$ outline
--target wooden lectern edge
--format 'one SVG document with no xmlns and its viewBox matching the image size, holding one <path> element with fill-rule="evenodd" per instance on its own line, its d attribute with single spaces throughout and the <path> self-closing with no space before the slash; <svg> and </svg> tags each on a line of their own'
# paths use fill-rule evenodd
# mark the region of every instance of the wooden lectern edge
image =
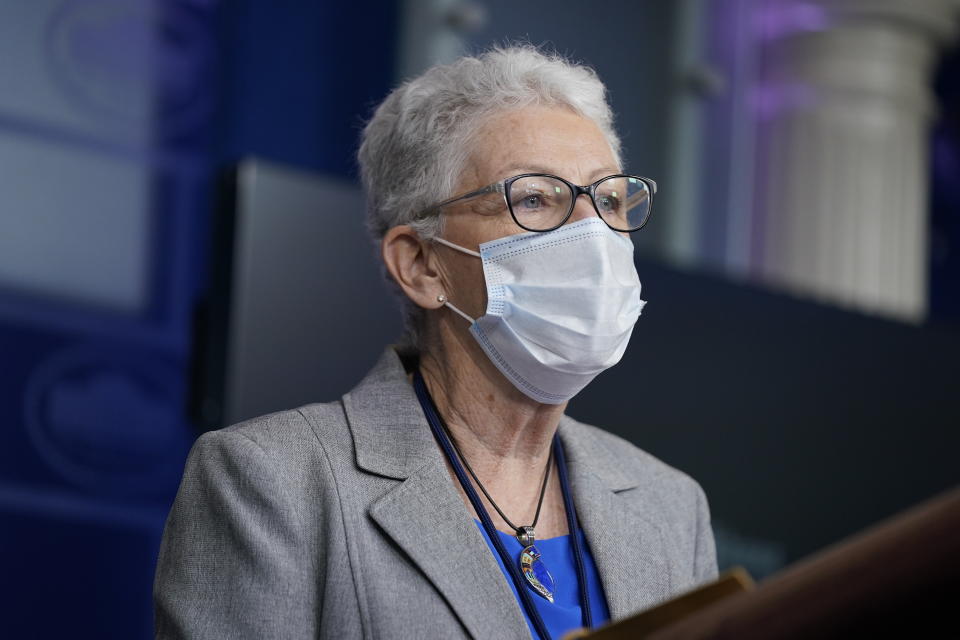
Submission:
<svg viewBox="0 0 960 640">
<path fill-rule="evenodd" d="M 757 589 L 740 597 L 716 603 L 650 635 L 649 640 L 704 640 L 710 638 L 745 638 L 752 637 L 805 638 L 849 637 L 845 629 L 862 627 L 866 621 L 882 629 L 883 616 L 900 623 L 911 614 L 904 607 L 921 607 L 929 594 L 937 592 L 942 599 L 945 589 L 956 594 L 960 588 L 960 488 L 955 488 L 928 500 L 794 564 L 759 584 Z"/>
<path fill-rule="evenodd" d="M 574 630 L 563 636 L 563 640 L 581 640 L 585 638 L 592 640 L 613 640 L 642 637 L 719 601 L 752 589 L 756 586 L 750 575 L 741 567 L 737 566 L 726 571 L 715 581 L 702 585 L 624 620 L 609 624 L 591 631 L 586 629 Z"/>
<path fill-rule="evenodd" d="M 705 640 L 709 638 L 775 637 L 780 638 L 849 637 L 842 629 L 867 616 L 874 616 L 903 599 L 922 600 L 928 588 L 951 589 L 952 594 L 960 592 L 960 487 L 933 498 L 831 546 L 779 572 L 752 590 L 753 581 L 740 567 L 724 573 L 717 582 L 705 585 L 639 614 L 592 631 L 578 630 L 565 635 L 563 640 L 619 640 L 624 639 L 671 640 Z M 733 580 L 741 582 L 740 587 L 727 591 L 719 584 Z M 697 599 L 698 595 L 713 589 L 715 597 Z M 671 609 L 677 616 L 662 615 Z"/>
</svg>

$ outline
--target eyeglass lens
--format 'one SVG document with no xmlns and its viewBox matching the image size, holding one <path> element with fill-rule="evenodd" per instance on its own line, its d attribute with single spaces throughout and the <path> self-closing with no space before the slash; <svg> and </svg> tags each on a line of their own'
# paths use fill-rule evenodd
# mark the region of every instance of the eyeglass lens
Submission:
<svg viewBox="0 0 960 640">
<path fill-rule="evenodd" d="M 515 180 L 510 186 L 508 200 L 514 217 L 521 226 L 530 230 L 548 230 L 561 225 L 573 207 L 574 192 L 565 182 L 546 176 L 526 176 Z M 596 185 L 594 199 L 598 213 L 610 227 L 622 231 L 632 231 L 643 225 L 651 209 L 651 194 L 648 186 L 643 180 L 628 176 L 612 176 Z"/>
</svg>

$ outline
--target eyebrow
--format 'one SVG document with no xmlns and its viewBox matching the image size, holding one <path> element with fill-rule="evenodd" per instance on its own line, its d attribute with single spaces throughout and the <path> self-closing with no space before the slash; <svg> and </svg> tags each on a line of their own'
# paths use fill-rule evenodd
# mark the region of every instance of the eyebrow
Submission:
<svg viewBox="0 0 960 640">
<path fill-rule="evenodd" d="M 513 165 L 501 172 L 505 179 L 519 173 L 543 173 L 561 176 L 553 170 L 541 165 Z M 592 175 L 593 179 L 591 182 L 609 175 L 618 174 L 622 172 L 620 168 L 603 167 L 595 171 Z"/>
</svg>

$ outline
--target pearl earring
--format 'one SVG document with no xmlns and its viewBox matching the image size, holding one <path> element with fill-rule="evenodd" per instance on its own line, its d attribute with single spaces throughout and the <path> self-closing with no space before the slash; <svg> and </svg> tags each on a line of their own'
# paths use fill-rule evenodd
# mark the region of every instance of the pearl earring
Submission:
<svg viewBox="0 0 960 640">
<path fill-rule="evenodd" d="M 437 296 L 437 302 L 441 303 L 442 304 L 446 302 L 446 296 L 442 294 L 441 294 Z"/>
</svg>

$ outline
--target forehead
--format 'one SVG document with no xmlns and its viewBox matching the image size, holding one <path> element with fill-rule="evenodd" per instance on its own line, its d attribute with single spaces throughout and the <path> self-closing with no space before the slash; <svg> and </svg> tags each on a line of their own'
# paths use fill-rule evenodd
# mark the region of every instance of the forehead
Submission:
<svg viewBox="0 0 960 640">
<path fill-rule="evenodd" d="M 618 170 L 613 152 L 604 134 L 592 120 L 565 108 L 533 106 L 498 113 L 486 120 L 476 133 L 464 178 L 477 185 L 489 183 L 522 172 L 542 172 L 555 174 L 581 184 Z"/>
</svg>

